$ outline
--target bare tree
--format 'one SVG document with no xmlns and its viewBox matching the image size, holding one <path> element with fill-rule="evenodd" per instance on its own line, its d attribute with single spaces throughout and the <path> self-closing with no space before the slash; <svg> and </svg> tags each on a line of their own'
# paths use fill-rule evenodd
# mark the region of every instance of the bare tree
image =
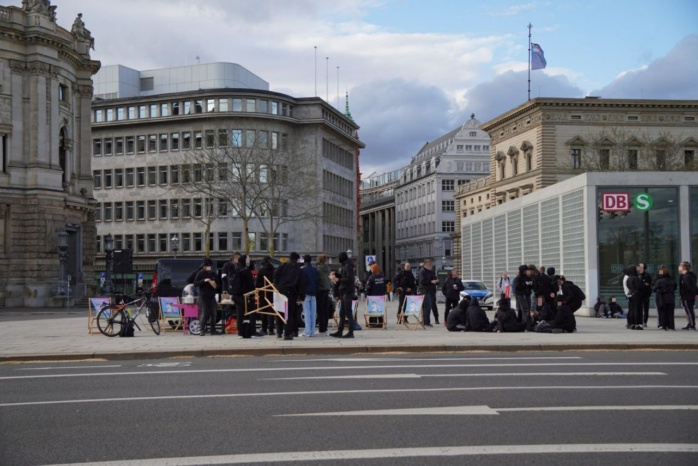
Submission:
<svg viewBox="0 0 698 466">
<path fill-rule="evenodd" d="M 685 163 L 680 156 L 681 150 L 681 145 L 677 138 L 670 132 L 662 132 L 656 137 L 652 137 L 649 133 L 645 132 L 640 137 L 644 147 L 644 154 L 643 161 L 646 168 L 655 171 L 673 171 L 686 169 Z"/>
</svg>

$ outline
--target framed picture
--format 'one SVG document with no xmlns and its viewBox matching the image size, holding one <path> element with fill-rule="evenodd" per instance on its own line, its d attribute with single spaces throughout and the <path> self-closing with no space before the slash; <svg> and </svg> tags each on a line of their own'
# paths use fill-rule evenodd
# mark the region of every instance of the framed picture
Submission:
<svg viewBox="0 0 698 466">
<path fill-rule="evenodd" d="M 160 311 L 163 319 L 167 318 L 171 319 L 174 318 L 179 319 L 181 316 L 180 309 L 176 307 L 172 306 L 172 304 L 179 304 L 179 297 L 159 297 Z"/>
<path fill-rule="evenodd" d="M 367 296 L 367 314 L 372 315 L 379 316 L 383 316 L 385 312 L 385 296 Z"/>
<path fill-rule="evenodd" d="M 408 315 L 419 316 L 422 308 L 424 297 L 423 295 L 411 295 L 405 297 L 405 307 L 403 311 L 404 315 Z"/>
<path fill-rule="evenodd" d="M 110 305 L 110 297 L 91 297 L 89 299 L 90 309 L 90 313 L 93 318 L 96 318 L 99 311 L 103 305 Z M 111 317 L 108 314 L 107 317 Z"/>
</svg>

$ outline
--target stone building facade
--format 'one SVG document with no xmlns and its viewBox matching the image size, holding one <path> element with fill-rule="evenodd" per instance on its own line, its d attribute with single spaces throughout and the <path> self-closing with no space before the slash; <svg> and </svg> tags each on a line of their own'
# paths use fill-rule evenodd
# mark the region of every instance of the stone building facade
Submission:
<svg viewBox="0 0 698 466">
<path fill-rule="evenodd" d="M 359 276 L 364 279 L 366 271 L 366 256 L 375 256 L 376 261 L 388 279 L 391 279 L 395 271 L 397 262 L 395 254 L 395 189 L 398 185 L 400 170 L 369 177 L 362 180 L 360 194 L 360 215 L 361 219 L 360 252 L 359 263 L 363 265 L 359 269 Z"/>
<path fill-rule="evenodd" d="M 537 98 L 523 104 L 481 126 L 492 138 L 490 154 L 490 173 L 488 178 L 460 186 L 457 195 L 458 226 L 455 233 L 455 242 L 461 244 L 461 224 L 463 220 L 484 211 L 589 171 L 616 172 L 629 176 L 634 172 L 690 171 L 698 168 L 698 101 L 604 99 L 600 98 Z M 541 227 L 537 223 L 530 228 Z"/>
<path fill-rule="evenodd" d="M 39 307 L 64 305 L 67 297 L 80 297 L 90 292 L 86 284 L 92 282 L 96 230 L 94 224 L 90 149 L 91 133 L 90 108 L 93 91 L 91 77 L 99 68 L 99 62 L 91 60 L 89 50 L 94 43 L 81 18 L 76 18 L 71 32 L 56 24 L 56 7 L 47 2 L 24 2 L 22 7 L 0 7 L 0 306 Z"/>
<path fill-rule="evenodd" d="M 95 77 L 95 95 L 102 96 L 93 102 L 92 164 L 97 211 L 98 264 L 103 262 L 105 235 L 112 234 L 115 249 L 133 249 L 135 270 L 149 280 L 156 259 L 164 257 L 202 257 L 209 241 L 211 257 L 224 259 L 243 248 L 245 232 L 242 220 L 229 205 L 222 208 L 226 211 L 212 222 L 207 239 L 201 213 L 206 211 L 208 201 L 204 195 L 188 193 L 179 188 L 183 182 L 184 164 L 195 164 L 199 153 L 219 149 L 242 150 L 254 146 L 279 151 L 289 157 L 305 157 L 309 163 L 302 168 L 314 175 L 308 189 L 317 187 L 317 219 L 286 222 L 271 239 L 259 218 L 252 218 L 247 229 L 251 254 L 256 257 L 267 255 L 270 240 L 274 242 L 275 255 L 282 259 L 293 251 L 315 255 L 324 252 L 334 256 L 341 251 L 357 250 L 356 208 L 358 199 L 356 151 L 365 146 L 356 136 L 359 125 L 320 98 L 296 98 L 268 90 L 268 84 L 239 65 L 218 63 L 140 72 L 120 66 L 106 67 Z M 288 199 L 288 212 L 291 217 L 300 200 Z M 255 165 L 261 181 L 262 167 Z M 294 173 L 289 173 L 289 182 L 294 183 Z"/>
</svg>

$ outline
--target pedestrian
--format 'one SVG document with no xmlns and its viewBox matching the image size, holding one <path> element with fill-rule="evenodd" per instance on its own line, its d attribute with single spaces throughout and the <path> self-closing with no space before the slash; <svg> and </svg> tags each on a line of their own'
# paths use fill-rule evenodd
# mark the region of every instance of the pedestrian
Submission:
<svg viewBox="0 0 698 466">
<path fill-rule="evenodd" d="M 424 294 L 423 315 L 424 325 L 427 327 L 432 327 L 430 320 L 430 316 L 433 311 L 436 325 L 439 325 L 438 310 L 436 300 L 436 291 L 439 281 L 434 271 L 431 259 L 426 259 L 424 262 L 423 267 L 419 275 L 419 283 L 423 296 Z"/>
<path fill-rule="evenodd" d="M 516 304 L 517 318 L 519 322 L 527 322 L 529 318 L 532 285 L 531 272 L 527 265 L 520 265 L 518 274 L 514 281 L 513 287 L 516 299 Z"/>
<path fill-rule="evenodd" d="M 554 308 L 554 296 L 552 282 L 552 278 L 544 272 L 544 267 L 540 267 L 542 271 L 538 271 L 535 276 L 533 282 L 533 289 L 536 300 L 537 309 L 538 308 L 542 307 L 545 303 Z"/>
<path fill-rule="evenodd" d="M 348 257 L 347 252 L 340 252 L 338 258 L 340 265 L 340 269 L 336 272 L 332 272 L 330 276 L 331 281 L 338 284 L 338 290 L 340 301 L 340 317 L 338 330 L 329 336 L 339 338 L 354 338 L 354 324 L 352 300 L 355 292 L 355 279 L 354 264 Z M 348 333 L 343 335 L 345 323 L 348 323 Z"/>
<path fill-rule="evenodd" d="M 446 327 L 449 332 L 456 332 L 465 331 L 467 319 L 467 310 L 470 304 L 470 299 L 464 298 L 453 308 L 446 319 Z"/>
<path fill-rule="evenodd" d="M 210 335 L 216 335 L 215 324 L 217 315 L 217 304 L 215 296 L 217 291 L 220 287 L 216 273 L 212 271 L 213 262 L 210 258 L 206 258 L 203 263 L 203 269 L 197 273 L 194 280 L 194 284 L 199 290 L 199 296 L 198 301 L 200 312 L 201 331 L 200 336 L 204 336 L 207 330 L 210 328 Z"/>
<path fill-rule="evenodd" d="M 510 306 L 510 299 L 506 298 L 498 300 L 498 309 L 495 315 L 495 322 L 496 326 L 495 331 L 498 333 L 523 332 L 526 330 L 526 323 L 520 323 L 517 318 L 516 313 Z"/>
<path fill-rule="evenodd" d="M 286 322 L 285 326 L 281 320 L 277 318 L 277 338 L 282 338 L 282 330 L 283 332 L 283 339 L 290 341 L 298 334 L 296 324 L 297 302 L 304 292 L 303 275 L 298 264 L 300 257 L 297 252 L 291 252 L 289 256 L 289 260 L 276 269 L 274 273 L 274 284 L 276 289 L 288 299 L 288 309 Z"/>
<path fill-rule="evenodd" d="M 330 297 L 330 293 L 332 285 L 330 279 L 330 269 L 327 263 L 327 257 L 324 253 L 317 256 L 318 285 L 317 288 L 317 316 L 319 329 L 319 333 L 322 334 L 327 335 L 328 323 L 330 316 L 330 310 L 334 307 Z"/>
<path fill-rule="evenodd" d="M 646 328 L 648 324 L 650 299 L 652 292 L 652 277 L 647 271 L 647 267 L 645 263 L 642 262 L 637 265 L 638 271 L 638 277 L 641 282 L 641 303 L 643 318 L 643 326 Z"/>
<path fill-rule="evenodd" d="M 444 325 L 447 325 L 448 317 L 450 310 L 456 307 L 460 300 L 460 292 L 465 290 L 462 280 L 457 276 L 457 270 L 454 268 L 449 271 L 448 279 L 447 277 L 442 288 L 442 293 L 444 294 L 446 301 L 444 315 Z"/>
<path fill-rule="evenodd" d="M 529 298 L 531 300 L 530 309 L 538 309 L 538 299 L 537 301 L 538 296 L 537 292 L 539 269 L 533 264 L 529 264 L 528 266 L 532 283 L 531 290 L 533 296 Z"/>
<path fill-rule="evenodd" d="M 492 326 L 484 310 L 480 306 L 477 298 L 473 298 L 470 303 L 466 312 L 466 318 L 465 331 L 482 332 L 492 332 Z"/>
<path fill-rule="evenodd" d="M 501 275 L 497 283 L 497 286 L 500 291 L 500 299 L 510 298 L 511 292 L 511 280 L 508 275 L 508 271 L 504 271 Z"/>
<path fill-rule="evenodd" d="M 411 265 L 409 262 L 405 262 L 403 269 L 399 271 L 394 280 L 398 295 L 398 315 L 404 311 L 405 296 L 411 295 L 415 294 L 416 288 L 416 281 L 414 275 L 411 271 Z"/>
<path fill-rule="evenodd" d="M 641 287 L 642 285 L 638 275 L 636 266 L 629 266 L 624 270 L 625 276 L 623 282 L 624 291 L 628 300 L 628 315 L 626 328 L 633 330 L 643 330 L 643 322 L 641 298 Z"/>
<path fill-rule="evenodd" d="M 624 313 L 622 308 L 617 302 L 616 297 L 612 296 L 611 295 L 608 305 L 610 310 L 611 316 L 611 318 L 616 318 L 616 317 L 620 318 L 624 317 Z M 615 315 L 618 314 L 617 316 Z"/>
<path fill-rule="evenodd" d="M 267 281 L 273 283 L 274 268 L 270 257 L 266 256 L 261 261 L 260 266 L 255 279 L 255 287 L 258 289 L 268 286 Z M 275 320 L 273 315 L 262 315 L 259 317 L 261 320 L 261 334 L 274 336 Z M 273 291 L 266 291 L 259 294 L 260 306 L 264 306 L 273 303 Z"/>
<path fill-rule="evenodd" d="M 658 275 L 653 288 L 658 314 L 658 328 L 665 330 L 675 330 L 675 321 L 674 317 L 675 307 L 675 292 L 677 287 L 675 282 L 671 276 L 667 267 L 662 265 L 658 269 Z"/>
<path fill-rule="evenodd" d="M 305 316 L 305 327 L 302 336 L 307 337 L 312 337 L 315 332 L 317 312 L 317 292 L 319 277 L 317 269 L 312 266 L 312 257 L 306 254 L 304 257 L 304 265 L 301 269 L 304 278 L 305 288 L 305 297 L 303 301 L 303 309 Z"/>
<path fill-rule="evenodd" d="M 576 331 L 576 319 L 573 311 L 566 301 L 565 294 L 556 297 L 557 306 L 557 310 L 555 318 L 551 324 L 553 334 L 554 333 L 572 333 Z"/>
<path fill-rule="evenodd" d="M 249 319 L 250 333 L 248 338 L 252 336 L 262 336 L 257 334 L 256 327 L 256 313 L 251 313 L 253 304 L 251 297 L 245 295 L 255 290 L 254 278 L 249 267 L 250 263 L 247 255 L 241 254 L 238 259 L 235 269 L 229 277 L 229 290 L 235 304 L 238 333 L 238 338 L 246 337 L 244 329 L 244 321 Z"/>
<path fill-rule="evenodd" d="M 551 281 L 551 298 L 549 302 L 551 306 L 555 307 L 555 295 L 557 295 L 559 291 L 559 287 L 557 286 L 557 282 L 554 278 L 556 275 L 556 269 L 553 267 L 547 267 L 546 274 L 550 277 Z"/>
<path fill-rule="evenodd" d="M 698 295 L 697 279 L 695 274 L 691 269 L 691 263 L 684 261 L 679 266 L 679 272 L 680 276 L 679 285 L 679 292 L 683 308 L 686 314 L 688 323 L 686 327 L 682 328 L 684 330 L 696 330 L 695 315 L 694 307 L 696 298 Z"/>
<path fill-rule="evenodd" d="M 575 312 L 581 308 L 582 304 L 586 297 L 582 290 L 575 284 L 571 281 L 566 279 L 564 275 L 558 275 L 558 285 L 560 289 L 561 295 L 565 298 L 564 301 L 569 308 L 574 312 Z"/>
<path fill-rule="evenodd" d="M 371 272 L 366 283 L 366 296 L 383 296 L 385 300 L 386 290 L 385 278 L 378 264 L 374 262 L 370 267 Z M 383 322 L 383 317 L 369 317 L 369 324 L 382 326 Z"/>
</svg>

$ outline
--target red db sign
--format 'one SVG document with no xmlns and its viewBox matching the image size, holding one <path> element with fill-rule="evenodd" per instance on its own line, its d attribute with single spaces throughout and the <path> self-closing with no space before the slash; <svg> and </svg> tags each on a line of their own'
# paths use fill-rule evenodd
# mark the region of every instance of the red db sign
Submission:
<svg viewBox="0 0 698 466">
<path fill-rule="evenodd" d="M 601 197 L 601 210 L 608 212 L 629 212 L 631 209 L 631 205 L 630 194 L 617 192 L 618 193 L 603 193 Z"/>
</svg>

